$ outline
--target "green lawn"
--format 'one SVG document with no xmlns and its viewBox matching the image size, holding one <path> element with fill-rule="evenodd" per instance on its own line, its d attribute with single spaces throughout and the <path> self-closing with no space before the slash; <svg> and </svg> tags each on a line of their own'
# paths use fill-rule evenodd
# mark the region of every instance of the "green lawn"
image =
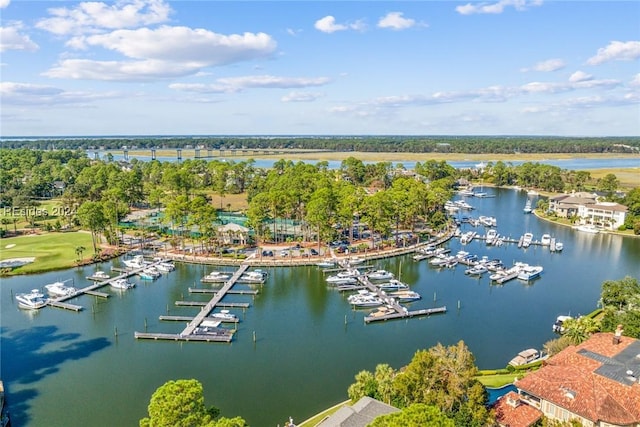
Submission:
<svg viewBox="0 0 640 427">
<path fill-rule="evenodd" d="M 35 273 L 71 267 L 75 265 L 77 257 L 75 249 L 80 246 L 85 248 L 82 258 L 89 258 L 92 254 L 93 248 L 90 234 L 85 232 L 73 232 L 57 233 L 53 232 L 40 235 L 31 235 L 0 239 L 0 260 L 16 258 L 36 257 L 34 262 L 12 270 L 7 274 L 11 275 Z"/>
<path fill-rule="evenodd" d="M 501 387 L 508 384 L 513 383 L 516 377 L 523 374 L 515 373 L 480 376 L 474 377 L 486 387 L 495 388 Z"/>
</svg>

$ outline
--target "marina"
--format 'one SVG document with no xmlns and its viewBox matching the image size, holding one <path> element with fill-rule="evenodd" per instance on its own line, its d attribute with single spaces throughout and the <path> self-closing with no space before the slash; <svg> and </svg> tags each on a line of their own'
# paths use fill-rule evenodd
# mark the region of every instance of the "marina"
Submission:
<svg viewBox="0 0 640 427">
<path fill-rule="evenodd" d="M 108 287 L 97 289 L 110 295 L 109 299 L 84 296 L 66 302 L 84 305 L 85 309 L 77 314 L 58 310 L 20 310 L 13 296 L 64 278 L 74 278 L 74 286 L 82 289 L 84 279 L 98 269 L 125 268 L 120 259 L 86 267 L 31 276 L 3 279 L 1 306 L 2 325 L 3 379 L 11 395 L 22 396 L 22 404 L 11 408 L 12 422 L 32 426 L 65 425 L 71 427 L 91 425 L 96 418 L 109 420 L 114 425 L 133 425 L 146 414 L 149 396 L 162 383 L 177 376 L 198 379 L 204 386 L 206 400 L 230 416 L 241 415 L 252 425 L 282 425 L 282 413 L 303 419 L 346 398 L 346 391 L 358 372 L 384 362 L 399 370 L 416 351 L 438 344 L 452 345 L 461 340 L 470 348 L 480 369 L 502 368 L 522 349 L 537 348 L 556 336 L 551 327 L 558 314 L 586 314 L 596 308 L 602 282 L 630 275 L 640 278 L 640 241 L 601 233 L 593 235 L 539 220 L 536 216 L 521 214 L 527 193 L 496 189 L 497 197 L 472 199 L 477 215 L 497 216 L 499 234 L 517 238 L 528 230 L 537 238 L 546 232 L 565 244 L 560 255 L 533 243 L 526 251 L 514 244 L 491 246 L 479 237 L 463 247 L 457 237 L 437 245 L 455 255 L 461 250 L 490 260 L 501 259 L 508 268 L 516 261 L 545 266 L 542 278 L 528 283 L 515 279 L 504 286 L 492 284 L 489 271 L 479 278 L 463 274 L 467 267 L 433 268 L 425 261 L 413 262 L 413 253 L 396 257 L 369 257 L 364 265 L 393 272 L 398 279 L 423 296 L 419 302 L 405 305 L 411 310 L 447 307 L 446 313 L 368 322 L 363 320 L 386 307 L 353 310 L 343 294 L 325 283 L 326 276 L 313 260 L 302 266 L 263 267 L 270 273 L 256 295 L 235 295 L 228 292 L 222 302 L 251 304 L 249 308 L 229 307 L 242 321 L 226 325 L 236 331 L 230 345 L 215 344 L 210 335 L 173 341 L 189 321 L 159 321 L 159 315 L 195 317 L 201 307 L 177 307 L 175 300 L 209 301 L 211 294 L 188 293 L 189 288 L 212 288 L 199 282 L 214 266 L 177 262 L 175 271 L 152 282 L 130 277 L 137 286 L 133 290 L 115 292 Z M 84 403 L 59 412 L 60 401 L 75 400 L 81 394 Z M 282 399 L 283 393 L 296 388 L 302 380 L 306 385 L 293 400 Z M 134 332 L 155 334 L 158 339 L 135 339 Z M 123 395 L 122 389 L 132 390 L 133 395 Z M 340 360 L 338 375 L 335 360 Z"/>
</svg>

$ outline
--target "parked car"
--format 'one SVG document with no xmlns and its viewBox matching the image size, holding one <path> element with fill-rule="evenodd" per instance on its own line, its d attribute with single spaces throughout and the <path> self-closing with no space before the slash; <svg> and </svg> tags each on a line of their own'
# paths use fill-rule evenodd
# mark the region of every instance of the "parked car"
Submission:
<svg viewBox="0 0 640 427">
<path fill-rule="evenodd" d="M 262 252 L 262 256 L 268 257 L 272 257 L 274 256 L 274 252 L 270 250 L 263 250 Z"/>
<path fill-rule="evenodd" d="M 312 248 L 309 251 L 312 256 L 316 256 L 319 255 L 318 251 L 316 249 Z"/>
<path fill-rule="evenodd" d="M 284 250 L 280 251 L 280 256 L 283 257 L 288 257 L 289 255 L 289 251 L 287 250 Z"/>
</svg>

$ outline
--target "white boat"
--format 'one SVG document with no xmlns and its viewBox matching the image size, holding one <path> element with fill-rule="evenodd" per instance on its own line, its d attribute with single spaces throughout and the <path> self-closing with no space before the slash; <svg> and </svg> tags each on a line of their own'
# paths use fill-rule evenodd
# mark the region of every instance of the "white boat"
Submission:
<svg viewBox="0 0 640 427">
<path fill-rule="evenodd" d="M 465 244 L 469 243 L 473 240 L 477 233 L 474 231 L 469 231 L 464 233 L 463 233 L 460 239 L 460 243 Z"/>
<path fill-rule="evenodd" d="M 563 324 L 566 320 L 573 319 L 573 317 L 571 316 L 563 315 L 559 315 L 554 323 L 552 327 L 553 332 L 558 333 L 560 334 L 564 332 L 565 328 L 564 328 Z"/>
<path fill-rule="evenodd" d="M 258 284 L 261 284 L 265 282 L 267 277 L 268 276 L 266 272 L 258 269 L 259 270 L 250 271 L 243 274 L 238 280 L 238 282 Z"/>
<path fill-rule="evenodd" d="M 563 243 L 561 242 L 556 242 L 555 246 L 555 250 L 558 252 L 563 250 Z"/>
<path fill-rule="evenodd" d="M 498 235 L 497 230 L 492 228 L 487 231 L 485 238 L 486 238 L 486 244 L 489 245 L 493 245 L 497 239 Z"/>
<path fill-rule="evenodd" d="M 551 242 L 551 235 L 546 233 L 541 236 L 541 240 L 540 243 L 545 246 L 549 246 Z"/>
<path fill-rule="evenodd" d="M 393 279 L 388 282 L 377 285 L 380 289 L 385 291 L 392 290 L 402 290 L 409 289 L 409 286 L 399 280 Z"/>
<path fill-rule="evenodd" d="M 88 277 L 87 278 L 87 279 L 92 280 L 100 280 L 100 281 L 109 279 L 110 277 L 108 274 L 103 271 L 96 271 L 95 273 Z"/>
<path fill-rule="evenodd" d="M 348 264 L 351 265 L 358 265 L 363 263 L 367 260 L 365 258 L 357 257 L 353 257 L 348 260 Z"/>
<path fill-rule="evenodd" d="M 321 261 L 315 264 L 319 267 L 322 268 L 330 268 L 335 266 L 336 264 L 336 263 L 332 261 L 328 261 L 324 260 L 326 261 Z"/>
<path fill-rule="evenodd" d="M 234 314 L 230 313 L 229 310 L 221 310 L 218 312 L 212 313 L 209 317 L 226 322 L 236 322 L 238 321 L 238 317 Z"/>
<path fill-rule="evenodd" d="M 145 269 L 138 273 L 138 274 L 142 279 L 147 280 L 153 280 L 157 278 L 161 275 L 155 268 L 151 267 Z"/>
<path fill-rule="evenodd" d="M 451 213 L 455 213 L 459 211 L 460 209 L 461 208 L 454 203 L 455 202 L 450 201 L 446 201 L 444 205 L 445 210 L 446 210 Z"/>
<path fill-rule="evenodd" d="M 44 295 L 44 294 L 37 289 L 33 289 L 28 293 L 20 293 L 15 296 L 16 299 L 20 308 L 29 309 L 38 309 L 43 307 L 47 304 L 48 300 Z"/>
<path fill-rule="evenodd" d="M 175 266 L 173 263 L 167 262 L 160 262 L 155 265 L 155 267 L 158 271 L 163 272 L 170 272 L 174 270 L 175 270 Z"/>
<path fill-rule="evenodd" d="M 591 224 L 586 224 L 582 225 L 575 227 L 577 230 L 588 233 L 595 234 L 599 233 L 600 230 L 593 225 Z"/>
<path fill-rule="evenodd" d="M 532 207 L 532 203 L 530 199 L 527 199 L 525 206 L 523 209 L 524 213 L 532 213 L 533 209 Z"/>
<path fill-rule="evenodd" d="M 117 279 L 111 282 L 110 281 L 110 286 L 116 289 L 125 289 L 123 290 L 134 288 L 136 284 L 128 282 L 127 279 L 121 278 L 123 279 Z"/>
<path fill-rule="evenodd" d="M 489 216 L 480 216 L 478 219 L 480 223 L 481 224 L 488 227 L 495 227 L 497 224 L 497 220 L 495 217 Z"/>
<path fill-rule="evenodd" d="M 353 284 L 357 282 L 356 276 L 358 275 L 357 271 L 345 271 L 337 273 L 336 275 L 328 276 L 326 280 L 328 284 L 336 285 L 345 284 Z"/>
<path fill-rule="evenodd" d="M 474 207 L 464 200 L 457 200 L 452 203 L 460 208 L 466 210 L 473 210 L 474 208 Z"/>
<path fill-rule="evenodd" d="M 362 290 L 357 293 L 348 297 L 348 301 L 351 305 L 359 307 L 373 307 L 383 305 L 384 301 L 375 294 L 371 293 L 366 290 Z"/>
<path fill-rule="evenodd" d="M 389 280 L 394 278 L 394 274 L 385 270 L 377 270 L 370 273 L 367 273 L 367 277 L 371 280 Z"/>
<path fill-rule="evenodd" d="M 142 268 L 148 264 L 144 259 L 145 258 L 141 255 L 136 255 L 131 259 L 122 261 L 127 267 L 133 269 L 137 269 Z"/>
<path fill-rule="evenodd" d="M 472 196 L 474 195 L 473 188 L 466 188 L 458 191 L 458 195 L 459 194 L 462 196 Z"/>
<path fill-rule="evenodd" d="M 390 293 L 389 296 L 391 296 L 401 302 L 406 302 L 415 301 L 421 299 L 421 295 L 418 293 L 414 291 L 408 290 L 400 290 L 402 291 L 398 291 Z"/>
<path fill-rule="evenodd" d="M 223 282 L 229 279 L 231 276 L 228 274 L 223 273 L 219 271 L 212 271 L 202 278 L 201 281 L 204 282 L 212 283 L 219 282 Z"/>
<path fill-rule="evenodd" d="M 512 359 L 508 364 L 512 366 L 519 366 L 531 363 L 539 359 L 541 354 L 535 349 L 527 349 L 519 352 L 517 356 Z"/>
<path fill-rule="evenodd" d="M 517 278 L 521 280 L 529 281 L 539 277 L 543 271 L 543 267 L 539 266 L 523 265 L 521 268 Z"/>
<path fill-rule="evenodd" d="M 533 241 L 533 234 L 529 232 L 526 232 L 522 237 L 522 247 L 527 248 L 530 246 Z"/>
<path fill-rule="evenodd" d="M 47 293 L 53 297 L 65 297 L 70 296 L 78 292 L 75 287 L 65 285 L 64 282 L 55 282 L 44 286 L 47 291 Z"/>
<path fill-rule="evenodd" d="M 465 270 L 465 274 L 473 276 L 480 276 L 488 271 L 487 267 L 482 264 L 478 264 L 474 266 Z"/>
</svg>

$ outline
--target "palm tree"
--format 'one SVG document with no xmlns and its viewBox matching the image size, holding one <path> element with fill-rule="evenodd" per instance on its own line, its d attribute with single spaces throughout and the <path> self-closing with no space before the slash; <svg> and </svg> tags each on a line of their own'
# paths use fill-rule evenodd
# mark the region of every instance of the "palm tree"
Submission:
<svg viewBox="0 0 640 427">
<path fill-rule="evenodd" d="M 75 252 L 77 257 L 77 262 L 80 262 L 82 258 L 82 255 L 86 249 L 86 248 L 82 246 L 78 246 L 75 248 Z"/>
</svg>

